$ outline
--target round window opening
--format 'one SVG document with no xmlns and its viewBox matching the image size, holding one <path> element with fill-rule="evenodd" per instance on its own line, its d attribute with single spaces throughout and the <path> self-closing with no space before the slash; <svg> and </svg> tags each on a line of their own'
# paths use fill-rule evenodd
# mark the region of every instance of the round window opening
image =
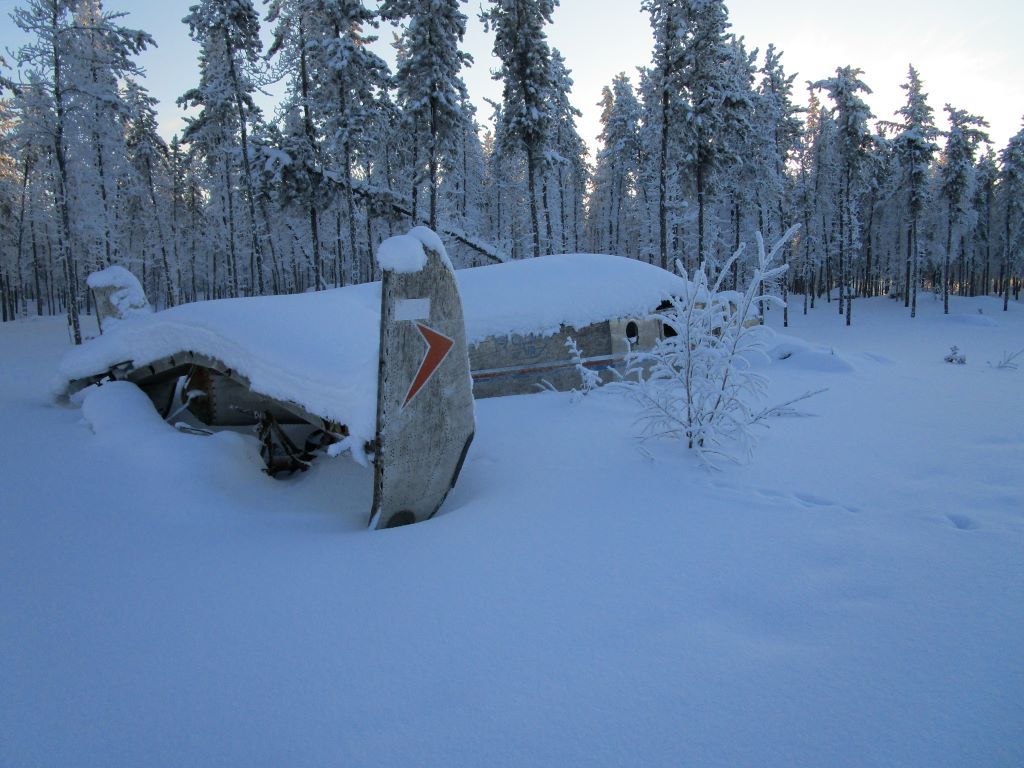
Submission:
<svg viewBox="0 0 1024 768">
<path fill-rule="evenodd" d="M 629 343 L 634 346 L 639 343 L 639 331 L 638 324 L 634 321 L 628 321 L 626 328 L 626 337 Z"/>
</svg>

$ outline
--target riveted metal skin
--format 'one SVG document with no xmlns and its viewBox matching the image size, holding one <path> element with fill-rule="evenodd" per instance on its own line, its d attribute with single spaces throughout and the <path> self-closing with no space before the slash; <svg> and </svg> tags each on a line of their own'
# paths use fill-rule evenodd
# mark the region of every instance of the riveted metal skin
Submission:
<svg viewBox="0 0 1024 768">
<path fill-rule="evenodd" d="M 426 246 L 427 264 L 419 271 L 406 273 L 387 271 L 383 272 L 378 387 L 374 498 L 368 526 L 377 529 L 426 520 L 435 514 L 456 482 L 475 430 L 472 384 L 462 305 L 454 275 L 446 260 Z"/>
</svg>

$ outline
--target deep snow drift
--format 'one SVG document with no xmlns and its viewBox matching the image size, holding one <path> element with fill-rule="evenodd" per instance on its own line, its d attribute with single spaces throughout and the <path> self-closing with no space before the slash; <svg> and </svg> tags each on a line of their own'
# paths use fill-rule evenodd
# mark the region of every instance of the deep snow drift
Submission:
<svg viewBox="0 0 1024 768">
<path fill-rule="evenodd" d="M 805 405 L 817 417 L 773 421 L 752 463 L 711 474 L 676 443 L 633 443 L 629 402 L 600 392 L 576 402 L 566 393 L 479 400 L 477 437 L 459 482 L 437 519 L 391 531 L 366 532 L 373 472 L 346 460 L 321 460 L 305 475 L 279 482 L 262 475 L 255 439 L 244 432 L 202 437 L 180 434 L 159 420 L 127 384 L 110 388 L 81 408 L 52 405 L 44 393 L 68 341 L 59 319 L 0 324 L 0 468 L 0 766 L 220 766 L 1019 766 L 1024 763 L 1024 479 L 1024 370 L 998 370 L 985 364 L 1024 346 L 1024 306 L 1002 314 L 995 299 L 954 299 L 952 317 L 927 298 L 914 322 L 895 301 L 859 300 L 850 329 L 829 305 L 794 319 L 765 370 L 777 401 L 822 386 L 829 390 Z M 966 366 L 941 362 L 953 343 L 967 355 Z"/>
</svg>

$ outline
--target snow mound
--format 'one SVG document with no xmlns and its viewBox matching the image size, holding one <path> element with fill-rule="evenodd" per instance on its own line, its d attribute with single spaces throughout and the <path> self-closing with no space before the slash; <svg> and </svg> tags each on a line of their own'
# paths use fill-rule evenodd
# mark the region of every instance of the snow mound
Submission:
<svg viewBox="0 0 1024 768">
<path fill-rule="evenodd" d="M 427 259 L 424 247 L 436 252 L 451 271 L 455 271 L 440 238 L 430 227 L 416 226 L 408 234 L 391 237 L 382 242 L 377 251 L 377 262 L 382 270 L 400 273 L 414 273 L 420 271 L 426 265 Z"/>
<path fill-rule="evenodd" d="M 439 254 L 442 259 L 450 269 L 454 270 L 444 245 L 439 236 L 431 229 L 425 226 L 417 226 L 410 230 L 408 234 L 412 237 L 420 241 L 422 245 Z"/>
<path fill-rule="evenodd" d="M 390 237 L 381 243 L 377 252 L 377 261 L 380 268 L 384 271 L 400 273 L 413 273 L 418 272 L 424 268 L 427 262 L 427 257 L 420 240 L 408 234 Z"/>
<path fill-rule="evenodd" d="M 520 334 L 550 335 L 558 332 L 561 325 L 579 328 L 610 318 L 643 317 L 657 309 L 659 304 L 673 295 L 681 295 L 687 285 L 682 278 L 648 263 L 618 256 L 595 254 L 561 254 L 461 270 L 456 273 L 462 295 L 469 343 L 475 343 L 487 337 Z"/>
<path fill-rule="evenodd" d="M 823 345 L 813 344 L 796 337 L 780 334 L 774 334 L 774 338 L 769 340 L 766 345 L 766 352 L 771 359 L 782 363 L 788 367 L 832 373 L 849 373 L 854 371 L 854 366 L 831 348 Z"/>
<path fill-rule="evenodd" d="M 146 435 L 163 434 L 172 431 L 153 407 L 152 401 L 133 383 L 115 381 L 91 388 L 85 392 L 82 404 L 83 417 L 97 436 L 114 439 L 120 442 Z"/>
<path fill-rule="evenodd" d="M 952 322 L 964 325 L 979 327 L 996 327 L 999 325 L 998 321 L 991 317 L 983 314 L 956 314 L 954 315 L 949 315 L 947 319 Z"/>
<path fill-rule="evenodd" d="M 142 286 L 138 279 L 127 269 L 116 264 L 88 275 L 87 284 L 90 289 L 98 292 L 102 291 L 109 292 L 108 300 L 117 311 L 120 319 L 151 314 L 153 310 L 146 297 Z"/>
</svg>

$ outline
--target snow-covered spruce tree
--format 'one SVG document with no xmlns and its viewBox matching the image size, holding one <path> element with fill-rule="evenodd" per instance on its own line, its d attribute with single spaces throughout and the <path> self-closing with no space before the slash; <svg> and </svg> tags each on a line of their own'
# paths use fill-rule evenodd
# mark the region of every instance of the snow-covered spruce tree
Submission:
<svg viewBox="0 0 1024 768">
<path fill-rule="evenodd" d="M 751 106 L 749 88 L 737 83 L 733 69 L 736 53 L 727 32 L 730 25 L 726 6 L 722 0 L 685 0 L 682 4 L 686 21 L 682 67 L 680 80 L 689 103 L 684 124 L 684 131 L 689 152 L 689 173 L 694 185 L 697 208 L 697 246 L 695 252 L 699 261 L 709 260 L 711 253 L 707 231 L 707 217 L 714 180 L 713 175 L 735 152 L 735 140 L 731 148 L 720 140 L 725 135 L 741 136 L 746 128 Z"/>
<path fill-rule="evenodd" d="M 166 206 L 168 196 L 167 183 L 168 146 L 159 135 L 155 108 L 157 101 L 133 78 L 125 83 L 126 124 L 126 149 L 134 172 L 129 182 L 137 199 L 141 200 L 139 224 L 149 230 L 150 239 L 155 236 L 154 252 L 159 252 L 160 260 L 156 270 L 151 270 L 155 277 L 153 282 L 160 287 L 156 293 L 150 292 L 153 297 L 161 296 L 167 307 L 177 305 L 180 286 L 180 267 L 176 261 L 172 264 L 169 251 L 171 227 Z"/>
<path fill-rule="evenodd" d="M 847 325 L 851 324 L 854 280 L 853 261 L 860 252 L 861 219 L 859 202 L 863 184 L 863 170 L 872 138 L 866 122 L 873 117 L 867 105 L 858 94 L 862 92 L 870 94 L 871 90 L 860 78 L 862 70 L 848 66 L 837 68 L 835 77 L 816 82 L 813 87 L 828 92 L 835 106 L 837 129 L 837 142 L 839 166 L 838 225 L 838 273 L 840 294 L 839 311 L 845 311 Z"/>
<path fill-rule="evenodd" d="M 864 217 L 863 254 L 863 268 L 860 272 L 855 289 L 856 295 L 868 297 L 877 295 L 879 291 L 881 269 L 879 244 L 884 221 L 886 205 L 893 193 L 891 179 L 895 165 L 893 148 L 891 142 L 881 134 L 876 134 L 871 137 L 871 141 L 866 158 L 864 173 L 864 193 L 862 199 L 862 208 Z"/>
<path fill-rule="evenodd" d="M 604 87 L 602 95 L 601 133 L 598 138 L 602 146 L 597 155 L 590 204 L 590 247 L 594 252 L 636 256 L 637 228 L 633 221 L 634 208 L 633 204 L 638 192 L 641 153 L 640 138 L 641 107 L 624 72 L 614 77 L 611 87 Z"/>
<path fill-rule="evenodd" d="M 656 314 L 657 319 L 677 333 L 659 341 L 652 350 L 631 353 L 624 379 L 609 385 L 634 400 L 639 408 L 637 420 L 641 440 L 669 437 L 682 440 L 712 467 L 717 459 L 739 461 L 750 457 L 755 443 L 754 426 L 791 404 L 767 408 L 761 406 L 768 382 L 750 366 L 751 359 L 764 351 L 766 329 L 753 322 L 763 304 L 780 302 L 769 286 L 783 276 L 787 267 L 778 263 L 779 253 L 797 229 L 789 229 L 767 253 L 761 236 L 757 233 L 758 259 L 750 282 L 742 293 L 722 290 L 731 263 L 711 283 L 706 263 L 698 268 L 690 282 L 684 266 L 677 260 L 676 267 L 687 281 L 686 294 L 672 299 L 670 307 Z M 742 246 L 731 259 L 741 258 Z"/>
<path fill-rule="evenodd" d="M 976 153 L 980 143 L 989 141 L 988 135 L 981 129 L 988 126 L 985 120 L 946 103 L 945 108 L 950 124 L 939 170 L 941 196 L 946 205 L 946 233 L 942 275 L 942 289 L 944 313 L 949 314 L 949 291 L 951 279 L 951 257 L 954 227 L 959 227 L 968 212 L 967 205 L 971 191 Z"/>
<path fill-rule="evenodd" d="M 444 222 L 441 228 L 473 238 L 491 239 L 482 224 L 484 197 L 483 188 L 486 174 L 484 152 L 480 137 L 480 127 L 476 119 L 476 109 L 467 96 L 461 105 L 465 119 L 451 142 L 450 150 L 444 162 L 439 191 L 439 219 Z M 449 254 L 456 265 L 474 265 L 478 263 L 479 254 L 455 240 L 449 247 Z"/>
<path fill-rule="evenodd" d="M 551 110 L 550 148 L 547 155 L 548 174 L 554 176 L 558 199 L 558 251 L 579 251 L 579 238 L 584 216 L 583 210 L 589 173 L 586 145 L 577 129 L 576 120 L 582 113 L 572 105 L 570 98 L 573 82 L 563 56 L 557 48 L 553 48 L 550 61 L 550 80 L 552 87 L 549 99 Z M 556 252 L 555 244 L 550 244 L 548 252 Z"/>
<path fill-rule="evenodd" d="M 656 126 L 657 150 L 651 149 L 655 154 L 658 203 L 657 215 L 658 231 L 658 258 L 661 268 L 667 269 L 676 252 L 670 253 L 669 233 L 672 202 L 676 189 L 676 165 L 685 155 L 685 150 L 678 146 L 679 127 L 685 118 L 688 105 L 682 80 L 685 53 L 684 42 L 686 20 L 681 3 L 671 0 L 642 0 L 641 9 L 649 15 L 654 37 L 653 59 L 645 84 L 645 125 Z"/>
<path fill-rule="evenodd" d="M 403 55 L 397 65 L 395 77 L 399 101 L 403 106 L 407 124 L 413 127 L 412 138 L 417 142 L 421 131 L 426 140 L 425 153 L 429 190 L 428 225 L 434 229 L 438 228 L 439 172 L 443 163 L 451 164 L 457 150 L 455 146 L 468 119 L 463 106 L 469 100 L 466 88 L 460 74 L 462 67 L 472 64 L 472 58 L 459 47 L 465 35 L 467 18 L 460 10 L 461 0 L 384 0 L 381 6 L 382 17 L 396 21 L 406 20 L 401 34 Z"/>
<path fill-rule="evenodd" d="M 527 187 L 533 257 L 541 256 L 541 235 L 537 202 L 538 184 L 542 180 L 544 152 L 549 138 L 550 108 L 546 98 L 551 92 L 550 50 L 544 27 L 551 22 L 556 0 L 490 0 L 490 6 L 479 14 L 487 31 L 494 30 L 493 52 L 502 64 L 494 72 L 494 78 L 503 82 L 500 139 L 510 147 L 518 146 L 525 155 L 527 170 Z"/>
<path fill-rule="evenodd" d="M 142 73 L 132 58 L 154 41 L 147 34 L 123 27 L 115 22 L 125 15 L 105 12 L 98 0 L 80 0 L 74 4 L 74 30 L 70 37 L 68 71 L 75 73 L 73 86 L 68 89 L 70 137 L 69 156 L 74 207 L 80 211 L 74 226 L 79 252 L 86 274 L 120 260 L 120 242 L 126 239 L 124 230 L 130 223 L 117 211 L 119 191 L 124 189 L 132 172 L 126 162 L 125 132 L 128 108 L 121 85 L 126 79 L 138 77 Z"/>
<path fill-rule="evenodd" d="M 257 217 L 249 140 L 250 126 L 261 118 L 252 96 L 255 89 L 253 76 L 258 66 L 262 43 L 259 36 L 259 20 L 251 0 L 203 0 L 191 8 L 183 20 L 189 27 L 190 37 L 200 45 L 200 84 L 179 97 L 178 103 L 187 108 L 200 107 L 201 111 L 197 117 L 188 119 L 184 137 L 187 142 L 195 142 L 211 163 L 222 163 L 221 195 L 226 205 L 225 220 L 228 228 L 229 258 L 228 265 L 230 294 L 237 296 L 242 290 L 236 247 L 236 231 L 240 228 L 233 207 L 233 174 L 229 158 L 239 149 L 239 174 L 242 180 L 243 200 L 249 217 L 245 225 L 250 245 L 249 293 L 264 293 L 263 260 L 263 240 L 266 232 Z"/>
<path fill-rule="evenodd" d="M 267 56 L 280 55 L 281 66 L 289 72 L 288 99 L 282 108 L 285 118 L 284 132 L 278 147 L 284 154 L 278 155 L 263 146 L 264 155 L 269 155 L 263 164 L 264 171 L 273 170 L 270 183 L 285 216 L 299 209 L 307 219 L 314 288 L 321 291 L 325 286 L 324 265 L 321 252 L 320 229 L 320 214 L 330 201 L 330 190 L 323 175 L 322 134 L 316 126 L 326 118 L 326 106 L 315 100 L 315 88 L 310 59 L 319 53 L 319 47 L 309 28 L 316 14 L 314 4 L 305 0 L 275 0 L 270 6 L 267 17 L 268 22 L 277 22 Z"/>
<path fill-rule="evenodd" d="M 0 97 L 0 320 L 6 322 L 27 313 L 23 305 L 25 289 L 22 240 L 18 233 L 23 232 L 24 205 L 21 206 L 22 215 L 17 215 L 19 197 L 24 201 L 27 178 L 19 183 L 18 162 L 13 153 L 12 131 L 14 116 L 9 103 Z M 13 265 L 9 254 L 14 251 Z M 5 86 L 0 83 L 0 96 Z M 5 64 L 0 57 L 0 67 Z"/>
<path fill-rule="evenodd" d="M 58 223 L 56 248 L 61 265 L 67 315 L 73 343 L 81 345 L 82 337 L 79 316 L 80 287 L 77 272 L 77 263 L 72 245 L 72 210 L 69 159 L 69 89 L 75 81 L 74 74 L 68 71 L 74 27 L 71 0 L 28 0 L 24 7 L 16 8 L 10 15 L 16 26 L 32 39 L 17 52 L 17 65 L 32 71 L 32 85 L 49 103 L 44 125 L 40 119 L 39 126 L 54 154 L 53 194 L 58 212 Z"/>
<path fill-rule="evenodd" d="M 757 130 L 754 111 L 758 99 L 753 87 L 757 52 L 748 52 L 742 39 L 730 35 L 727 39 L 728 58 L 720 82 L 714 88 L 721 92 L 721 102 L 716 114 L 718 135 L 711 142 L 714 147 L 703 183 L 704 191 L 704 247 L 709 261 L 717 268 L 739 247 L 747 230 L 765 232 L 773 229 L 773 216 L 766 222 L 759 198 L 764 177 L 764 145 L 770 141 L 767 135 Z M 741 265 L 738 260 L 732 263 L 733 289 L 738 285 L 737 276 Z M 698 224 L 702 220 L 698 205 Z"/>
<path fill-rule="evenodd" d="M 939 147 L 935 142 L 938 132 L 934 124 L 932 108 L 927 104 L 927 97 L 917 70 L 911 65 L 908 69 L 908 81 L 901 86 L 907 93 L 907 103 L 896 113 L 903 120 L 889 124 L 899 132 L 893 141 L 895 154 L 899 164 L 900 178 L 898 182 L 909 217 L 907 229 L 905 286 L 904 304 L 911 307 L 911 317 L 916 316 L 916 298 L 919 262 L 919 226 L 921 214 L 928 202 L 928 176 L 933 156 Z"/>
<path fill-rule="evenodd" d="M 172 138 L 167 150 L 167 167 L 169 200 L 167 204 L 172 256 L 176 271 L 178 299 L 183 303 L 196 300 L 195 267 L 195 253 L 191 249 L 188 253 L 191 263 L 191 285 L 186 282 L 187 275 L 183 263 L 184 250 L 182 244 L 182 234 L 188 231 L 185 221 L 188 162 L 188 157 L 181 144 L 179 136 L 175 134 Z"/>
<path fill-rule="evenodd" d="M 207 191 L 214 187 L 210 180 L 209 167 L 194 147 L 189 148 L 183 145 L 178 135 L 174 135 L 169 146 L 170 204 L 170 217 L 172 237 L 172 252 L 182 271 L 182 285 L 180 295 L 182 301 L 194 301 L 215 297 L 217 283 L 211 271 L 216 264 L 215 255 L 218 251 L 220 229 L 216 224 L 215 198 L 211 200 Z"/>
<path fill-rule="evenodd" d="M 510 140 L 506 137 L 506 123 L 502 118 L 503 104 L 490 102 L 494 111 L 492 121 L 495 127 L 494 135 L 485 146 L 488 178 L 488 200 L 487 204 L 489 228 L 494 232 L 500 247 L 514 259 L 522 258 L 533 253 L 533 241 L 530 223 L 530 209 L 528 203 L 527 164 L 517 142 Z"/>
<path fill-rule="evenodd" d="M 790 159 L 795 155 L 801 137 L 802 127 L 799 115 L 804 110 L 793 103 L 792 90 L 796 75 L 787 75 L 781 62 L 782 52 L 777 50 L 773 44 L 769 44 L 760 70 L 761 80 L 757 90 L 753 120 L 754 130 L 760 138 L 759 145 L 762 153 L 756 178 L 761 217 L 764 221 L 773 225 L 767 230 L 775 236 L 781 234 L 786 222 L 792 219 L 791 211 L 795 192 L 793 179 L 787 170 Z M 781 282 L 784 326 L 788 327 L 789 319 L 788 291 L 792 276 L 788 273 Z M 783 263 L 788 263 L 790 247 L 787 243 L 782 252 Z"/>
<path fill-rule="evenodd" d="M 1022 263 L 1021 252 L 1024 248 L 1024 128 L 1012 137 L 1000 155 L 1000 195 L 1003 201 L 1005 230 L 1004 237 L 1003 294 L 1003 310 L 1007 310 L 1015 270 Z"/>
<path fill-rule="evenodd" d="M 283 218 L 296 217 L 293 236 L 304 250 L 309 243 L 308 257 L 312 273 L 312 284 L 315 290 L 323 290 L 326 286 L 326 270 L 321 255 L 318 213 L 324 207 L 332 190 L 324 175 L 317 146 L 311 137 L 304 111 L 297 100 L 290 100 L 284 107 L 284 126 L 282 131 L 273 130 L 275 148 L 262 147 L 266 159 L 261 165 L 270 178 L 264 180 L 263 186 L 272 198 L 279 216 Z M 301 232 L 308 237 L 298 237 L 295 231 Z"/>
<path fill-rule="evenodd" d="M 979 159 L 975 169 L 975 187 L 971 205 L 977 218 L 972 235 L 972 248 L 975 258 L 975 268 L 972 272 L 969 295 L 987 294 L 991 290 L 992 280 L 992 262 L 993 250 L 996 187 L 998 176 L 998 168 L 994 149 L 990 145 Z M 980 259 L 982 263 L 979 268 L 976 262 Z"/>
<path fill-rule="evenodd" d="M 795 244 L 794 259 L 791 263 L 796 265 L 795 269 L 791 269 L 789 277 L 796 291 L 803 295 L 802 312 L 805 316 L 814 297 L 813 279 L 815 270 L 810 239 L 810 220 L 814 213 L 815 196 L 813 192 L 812 178 L 814 169 L 812 139 L 816 132 L 819 106 L 815 101 L 810 104 L 807 111 L 808 116 L 804 129 L 795 149 L 795 169 L 793 206 L 792 213 L 802 224 L 801 231 Z"/>
<path fill-rule="evenodd" d="M 805 291 L 804 311 L 814 308 L 816 299 L 823 294 L 831 302 L 832 274 L 832 247 L 834 240 L 837 190 L 839 186 L 836 127 L 830 111 L 821 105 L 812 86 L 809 96 L 809 108 L 804 138 L 799 151 L 800 169 L 798 198 L 801 202 L 801 214 L 803 221 L 800 242 L 803 253 L 802 268 Z"/>
<path fill-rule="evenodd" d="M 351 279 L 355 282 L 369 281 L 373 278 L 372 241 L 361 245 L 357 236 L 356 188 L 360 183 L 362 159 L 373 156 L 374 143 L 384 143 L 376 129 L 383 125 L 376 119 L 388 82 L 388 68 L 384 61 L 370 50 L 369 46 L 376 38 L 364 31 L 376 23 L 375 14 L 359 0 L 334 0 L 326 3 L 318 2 L 310 17 L 310 39 L 315 41 L 316 56 L 310 58 L 311 74 L 316 87 L 314 95 L 317 104 L 322 105 L 323 124 L 328 152 L 335 170 L 331 175 L 341 183 L 348 233 L 348 243 L 352 266 Z M 362 184 L 362 192 L 368 192 L 366 185 Z"/>
<path fill-rule="evenodd" d="M 15 263 L 8 273 L 7 289 L 18 294 L 19 311 L 8 315 L 8 319 L 27 314 L 27 303 L 29 295 L 35 300 L 37 314 L 42 315 L 44 309 L 41 258 L 42 244 L 36 239 L 37 227 L 52 217 L 52 207 L 46 204 L 42 191 L 53 186 L 50 179 L 52 142 L 48 127 L 51 123 L 52 109 L 42 89 L 33 85 L 34 76 L 30 74 L 26 83 L 16 88 L 11 98 L 0 101 L 0 162 L 3 166 L 0 180 L 6 195 L 5 204 L 10 206 L 10 217 L 4 220 L 15 229 L 10 234 Z"/>
<path fill-rule="evenodd" d="M 601 128 L 598 139 L 602 146 L 597 152 L 595 159 L 594 173 L 589 201 L 586 235 L 589 250 L 598 253 L 610 253 L 612 248 L 613 230 L 611 211 L 614 207 L 613 201 L 619 181 L 615 169 L 615 152 L 609 152 L 608 126 L 612 119 L 614 107 L 614 98 L 612 86 L 602 86 L 601 98 L 597 105 L 600 109 L 599 121 Z"/>
</svg>

